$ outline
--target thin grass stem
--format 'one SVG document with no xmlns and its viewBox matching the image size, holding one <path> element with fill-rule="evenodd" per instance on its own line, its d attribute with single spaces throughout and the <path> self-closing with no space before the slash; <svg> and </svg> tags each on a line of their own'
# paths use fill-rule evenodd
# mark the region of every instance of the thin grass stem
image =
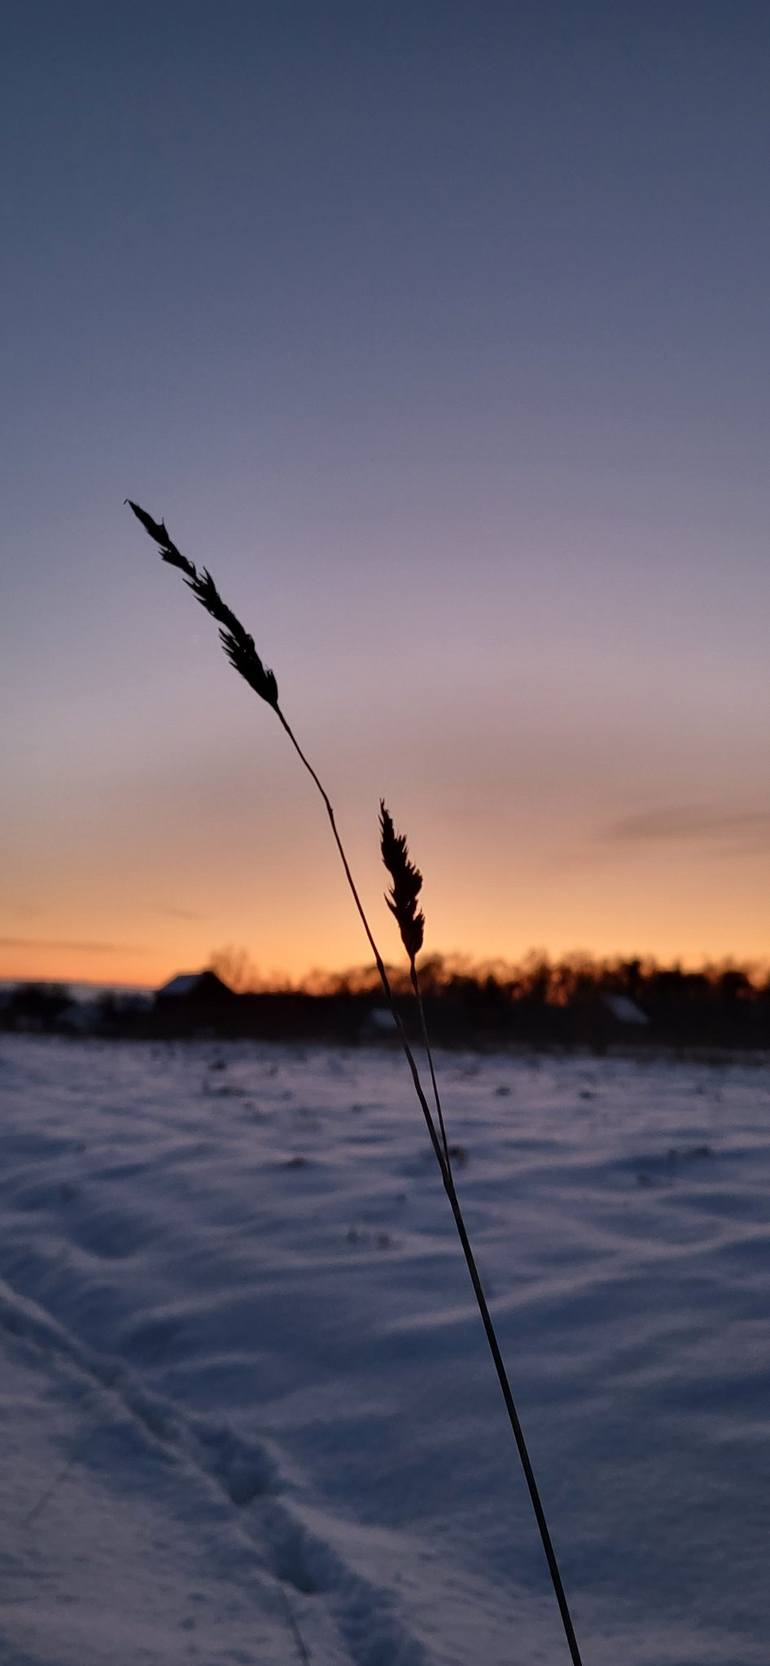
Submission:
<svg viewBox="0 0 770 1666">
<path fill-rule="evenodd" d="M 410 1071 L 429 1134 L 434 1152 L 446 1186 L 448 1176 L 442 1148 L 422 1085 L 416 1062 L 397 1007 L 386 968 L 375 940 L 359 895 L 337 827 L 333 806 L 321 781 L 302 749 L 279 704 L 274 709 L 303 765 L 311 777 L 323 801 L 348 884 L 374 958 L 378 973 Z"/>
<path fill-rule="evenodd" d="M 432 1050 L 427 1025 L 419 976 L 414 960 L 410 964 L 410 975 L 419 1013 L 424 1050 L 427 1058 L 447 1169 L 452 1176 L 451 1159 L 440 1096 L 435 1071 Z"/>
<path fill-rule="evenodd" d="M 454 1186 L 446 1188 L 463 1251 L 521 1463 L 537 1523 L 573 1666 L 583 1666 L 565 1590 L 521 1423 L 516 1408 L 505 1365 L 500 1350 L 496 1334 Z"/>
<path fill-rule="evenodd" d="M 397 1008 L 388 976 L 359 895 L 338 830 L 332 804 L 320 779 L 304 753 L 280 707 L 276 705 L 276 713 L 304 766 L 314 782 L 324 804 L 349 887 L 375 959 L 382 986 L 395 1022 L 427 1126 L 453 1216 L 520 1459 L 541 1539 L 573 1666 L 583 1666 L 561 1574 L 525 1438 L 480 1276 L 466 1228 L 451 1169 L 449 1150 L 417 971 L 412 960 L 411 974 L 417 1000 L 440 1126 L 439 1139 L 422 1086 L 417 1066 Z"/>
</svg>

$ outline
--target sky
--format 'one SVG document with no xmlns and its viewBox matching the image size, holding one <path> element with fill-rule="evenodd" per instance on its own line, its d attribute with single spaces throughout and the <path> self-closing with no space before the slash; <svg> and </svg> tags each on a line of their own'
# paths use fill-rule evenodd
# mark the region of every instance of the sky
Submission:
<svg viewBox="0 0 770 1666">
<path fill-rule="evenodd" d="M 369 957 L 317 796 L 273 714 L 227 666 L 211 623 L 123 505 L 127 494 L 166 522 L 180 549 L 211 572 L 277 676 L 282 707 L 326 786 L 386 959 L 399 954 L 378 858 L 377 801 L 384 795 L 423 872 L 428 951 L 516 959 L 531 948 L 683 959 L 765 957 L 770 939 L 769 628 L 770 13 L 764 4 L 389 3 L 45 4 L 7 0 L 0 82 L 2 378 L 0 629 L 0 975 L 153 984 L 233 944 L 267 977 L 362 964 Z"/>
</svg>

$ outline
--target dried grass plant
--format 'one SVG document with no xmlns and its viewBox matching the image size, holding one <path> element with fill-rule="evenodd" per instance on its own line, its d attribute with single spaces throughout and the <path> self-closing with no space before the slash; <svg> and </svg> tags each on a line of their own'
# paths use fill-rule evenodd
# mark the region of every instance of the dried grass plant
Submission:
<svg viewBox="0 0 770 1666">
<path fill-rule="evenodd" d="M 259 656 L 253 638 L 223 600 L 208 568 L 198 569 L 174 544 L 163 521 L 157 522 L 141 507 L 130 499 L 125 500 L 155 544 L 164 562 L 180 570 L 191 593 L 218 625 L 221 643 L 228 660 L 253 690 L 272 708 L 323 802 L 345 876 L 375 962 L 385 996 L 396 1027 L 456 1227 L 534 1511 L 573 1666 L 583 1666 L 563 1582 L 518 1413 L 468 1234 L 452 1171 L 451 1156 L 427 1026 L 416 960 L 423 946 L 425 919 L 418 903 L 423 881 L 421 872 L 411 861 L 405 836 L 397 832 L 384 800 L 380 802 L 380 843 L 382 858 L 392 883 L 385 900 L 398 925 L 409 964 L 410 978 L 419 1014 L 421 1034 L 429 1070 L 435 1118 L 424 1089 L 418 1066 L 397 1007 L 387 971 L 358 892 L 337 826 L 333 805 L 318 775 L 304 753 L 280 706 L 276 677 Z"/>
</svg>

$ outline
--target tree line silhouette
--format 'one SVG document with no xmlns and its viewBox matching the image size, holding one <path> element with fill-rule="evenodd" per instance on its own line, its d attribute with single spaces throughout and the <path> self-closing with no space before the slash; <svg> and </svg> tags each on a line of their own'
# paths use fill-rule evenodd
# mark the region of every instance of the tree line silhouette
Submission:
<svg viewBox="0 0 770 1666">
<path fill-rule="evenodd" d="M 419 967 L 424 1004 L 432 1035 L 442 1045 L 480 1046 L 514 1044 L 548 1047 L 590 1046 L 599 1051 L 614 1045 L 751 1048 L 770 1048 L 770 969 L 728 961 L 694 968 L 660 964 L 651 958 L 601 959 L 579 954 L 553 960 L 535 951 L 518 964 L 496 961 L 479 965 L 457 956 L 427 956 Z M 312 973 L 297 986 L 243 987 L 235 992 L 224 978 L 218 987 L 180 1001 L 134 1000 L 104 990 L 89 1003 L 74 1002 L 66 985 L 23 982 L 7 990 L 0 1011 L 0 1028 L 135 1037 L 206 1034 L 282 1040 L 302 1039 L 353 1042 L 388 1038 L 376 968 L 360 966 L 341 973 Z M 405 1023 L 413 1028 L 409 971 L 389 967 L 393 990 Z M 210 964 L 222 979 L 225 956 L 214 956 Z"/>
</svg>

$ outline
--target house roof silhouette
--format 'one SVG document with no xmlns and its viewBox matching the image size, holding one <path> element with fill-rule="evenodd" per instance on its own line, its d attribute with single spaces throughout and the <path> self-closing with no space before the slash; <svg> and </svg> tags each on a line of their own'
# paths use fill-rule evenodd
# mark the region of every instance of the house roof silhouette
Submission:
<svg viewBox="0 0 770 1666">
<path fill-rule="evenodd" d="M 232 990 L 211 970 L 207 969 L 200 972 L 177 974 L 156 991 L 156 1001 L 179 1001 L 199 1004 L 237 999 Z"/>
</svg>

